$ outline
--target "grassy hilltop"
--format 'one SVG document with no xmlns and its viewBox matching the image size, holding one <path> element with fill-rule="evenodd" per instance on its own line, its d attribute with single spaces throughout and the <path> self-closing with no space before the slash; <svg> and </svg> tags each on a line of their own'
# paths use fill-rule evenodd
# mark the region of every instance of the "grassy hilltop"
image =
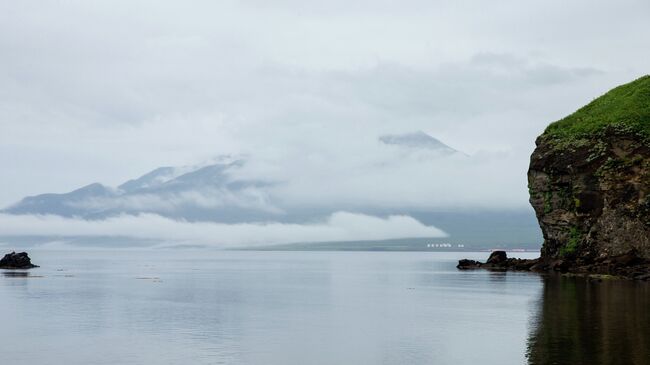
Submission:
<svg viewBox="0 0 650 365">
<path fill-rule="evenodd" d="M 559 143 L 571 143 L 590 136 L 597 135 L 610 128 L 623 132 L 633 133 L 642 136 L 646 142 L 650 141 L 650 75 L 646 75 L 631 82 L 617 87 L 613 89 L 567 117 L 553 123 L 546 128 L 543 136 Z"/>
</svg>

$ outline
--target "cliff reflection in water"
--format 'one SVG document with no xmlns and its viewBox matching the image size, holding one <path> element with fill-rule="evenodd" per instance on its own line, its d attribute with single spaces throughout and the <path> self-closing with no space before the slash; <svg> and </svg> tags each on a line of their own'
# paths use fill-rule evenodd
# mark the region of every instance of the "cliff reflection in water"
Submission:
<svg viewBox="0 0 650 365">
<path fill-rule="evenodd" d="M 606 280 L 602 282 L 591 282 L 582 278 L 567 278 L 549 277 L 544 279 L 543 295 L 539 305 L 539 312 L 532 329 L 528 343 L 528 359 L 530 364 L 650 364 L 650 284 L 619 280 Z"/>
</svg>

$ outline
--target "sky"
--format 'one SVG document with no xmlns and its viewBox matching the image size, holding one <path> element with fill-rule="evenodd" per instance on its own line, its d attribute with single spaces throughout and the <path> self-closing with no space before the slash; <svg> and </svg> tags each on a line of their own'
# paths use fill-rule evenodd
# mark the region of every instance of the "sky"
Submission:
<svg viewBox="0 0 650 365">
<path fill-rule="evenodd" d="M 340 201 L 391 206 L 405 205 L 421 207 L 519 209 L 527 207 L 526 170 L 535 139 L 551 121 L 558 120 L 613 87 L 647 74 L 650 55 L 650 3 L 644 0 L 600 1 L 463 1 L 377 0 L 312 2 L 303 0 L 177 1 L 0 1 L 0 162 L 3 172 L 0 206 L 7 206 L 30 194 L 69 191 L 97 181 L 112 187 L 160 166 L 188 166 L 222 155 L 244 155 L 252 160 L 241 175 L 291 181 L 280 193 L 286 201 L 336 204 Z M 376 142 L 380 135 L 424 131 L 472 157 L 466 162 L 424 163 L 421 157 L 388 150 Z"/>
</svg>

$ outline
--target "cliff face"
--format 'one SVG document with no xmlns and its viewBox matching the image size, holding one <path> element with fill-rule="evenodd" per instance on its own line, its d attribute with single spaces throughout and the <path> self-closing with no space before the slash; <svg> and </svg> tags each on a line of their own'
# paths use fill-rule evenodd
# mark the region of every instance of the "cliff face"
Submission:
<svg viewBox="0 0 650 365">
<path fill-rule="evenodd" d="M 568 259 L 589 262 L 603 257 L 620 255 L 634 250 L 639 257 L 650 259 L 650 77 L 646 76 L 633 82 L 614 89 L 566 118 L 551 125 L 536 141 L 537 147 L 532 155 L 528 177 L 531 204 L 535 210 L 544 238 L 542 259 Z"/>
</svg>

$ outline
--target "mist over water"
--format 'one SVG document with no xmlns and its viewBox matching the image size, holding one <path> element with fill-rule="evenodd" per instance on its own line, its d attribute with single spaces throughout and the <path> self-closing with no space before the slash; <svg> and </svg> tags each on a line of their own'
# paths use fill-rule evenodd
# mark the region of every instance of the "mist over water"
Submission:
<svg viewBox="0 0 650 365">
<path fill-rule="evenodd" d="M 650 303 L 650 290 L 633 291 L 633 286 L 544 277 L 528 273 L 498 273 L 482 271 L 458 271 L 455 267 L 458 253 L 304 252 L 254 252 L 149 250 L 145 251 L 101 251 L 85 252 L 33 251 L 33 260 L 43 268 L 21 273 L 6 270 L 0 278 L 0 309 L 6 334 L 0 348 L 7 363 L 96 364 L 179 364 L 432 364 L 481 362 L 485 364 L 542 363 L 577 359 L 578 353 L 597 360 L 626 350 L 633 364 L 649 357 L 642 344 L 650 337 L 646 309 Z M 620 331 L 632 327 L 636 336 L 626 336 Z M 462 254 L 479 260 L 486 254 Z"/>
</svg>

